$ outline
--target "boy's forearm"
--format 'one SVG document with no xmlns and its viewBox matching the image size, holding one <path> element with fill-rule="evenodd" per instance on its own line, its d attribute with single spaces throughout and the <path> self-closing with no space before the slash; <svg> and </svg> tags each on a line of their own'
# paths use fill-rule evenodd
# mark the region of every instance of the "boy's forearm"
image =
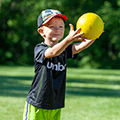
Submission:
<svg viewBox="0 0 120 120">
<path fill-rule="evenodd" d="M 86 40 L 86 42 L 83 42 L 79 44 L 74 44 L 72 48 L 73 54 L 75 54 L 89 47 L 95 40 Z"/>
<path fill-rule="evenodd" d="M 66 38 L 57 44 L 53 46 L 53 47 L 46 50 L 45 54 L 45 58 L 49 58 L 57 56 L 61 54 L 67 47 L 69 45 L 73 42 L 72 41 L 71 42 L 67 36 Z"/>
</svg>

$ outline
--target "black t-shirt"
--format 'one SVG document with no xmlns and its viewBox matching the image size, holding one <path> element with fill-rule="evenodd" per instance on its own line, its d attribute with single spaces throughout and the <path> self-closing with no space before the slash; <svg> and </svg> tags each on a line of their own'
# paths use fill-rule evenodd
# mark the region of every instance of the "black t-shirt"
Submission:
<svg viewBox="0 0 120 120">
<path fill-rule="evenodd" d="M 48 45 L 41 43 L 37 45 L 34 50 L 34 56 L 35 72 L 34 81 L 33 79 L 32 85 L 27 97 L 27 102 L 32 105 L 39 108 L 48 109 L 56 109 L 64 107 L 65 93 L 66 74 L 66 63 L 68 58 L 72 58 L 76 57 L 72 55 L 72 45 L 70 45 L 58 56 L 51 58 L 44 58 L 44 54 L 45 52 L 49 47 Z"/>
</svg>

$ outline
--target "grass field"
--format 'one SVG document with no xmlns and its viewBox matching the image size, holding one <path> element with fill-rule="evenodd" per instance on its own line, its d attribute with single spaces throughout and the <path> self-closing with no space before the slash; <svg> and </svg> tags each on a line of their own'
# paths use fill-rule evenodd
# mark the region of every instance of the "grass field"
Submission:
<svg viewBox="0 0 120 120">
<path fill-rule="evenodd" d="M 86 70 L 88 69 L 72 68 L 68 68 L 67 72 L 66 95 L 66 106 L 62 111 L 61 120 L 120 120 L 120 70 L 100 70 L 92 69 Z M 29 91 L 31 82 L 32 82 L 34 74 L 34 67 L 14 67 L 0 66 L 0 120 L 22 120 L 22 116 L 24 105 L 28 91 Z"/>
</svg>

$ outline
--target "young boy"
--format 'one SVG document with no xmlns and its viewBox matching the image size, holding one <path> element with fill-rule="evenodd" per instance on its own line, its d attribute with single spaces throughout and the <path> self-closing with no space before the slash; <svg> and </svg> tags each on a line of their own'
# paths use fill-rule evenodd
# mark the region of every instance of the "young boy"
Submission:
<svg viewBox="0 0 120 120">
<path fill-rule="evenodd" d="M 76 58 L 78 52 L 79 52 L 91 45 L 94 41 L 95 40 L 87 40 L 83 38 L 81 38 L 81 35 L 85 33 L 80 33 L 80 28 L 74 31 L 72 24 L 70 24 L 70 30 L 68 36 L 60 42 L 59 42 L 63 37 L 65 28 L 65 22 L 68 18 L 66 16 L 61 14 L 59 11 L 51 9 L 47 9 L 49 10 L 42 11 L 38 18 L 38 31 L 43 38 L 45 40 L 41 43 L 40 43 L 35 47 L 34 52 L 35 75 L 33 80 L 32 85 L 27 97 L 27 100 L 25 108 L 24 116 L 23 120 L 60 120 L 61 108 L 65 107 L 64 106 L 65 94 L 66 73 L 66 66 L 67 59 L 72 58 Z M 82 41 L 82 43 L 74 44 L 70 44 L 75 41 Z"/>
</svg>

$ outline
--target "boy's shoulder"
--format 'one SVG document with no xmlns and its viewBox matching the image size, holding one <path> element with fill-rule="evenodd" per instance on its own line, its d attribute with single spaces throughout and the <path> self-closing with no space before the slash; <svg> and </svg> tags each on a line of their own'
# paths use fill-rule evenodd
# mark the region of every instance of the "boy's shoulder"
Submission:
<svg viewBox="0 0 120 120">
<path fill-rule="evenodd" d="M 50 47 L 48 45 L 42 42 L 40 43 L 39 43 L 35 46 L 35 50 L 36 49 L 40 47 Z"/>
<path fill-rule="evenodd" d="M 39 43 L 34 47 L 44 46 L 48 46 L 48 45 L 42 42 L 40 43 Z"/>
<path fill-rule="evenodd" d="M 47 45 L 43 43 L 38 43 L 34 48 L 34 54 L 38 54 L 37 53 L 45 51 L 49 48 L 48 45 Z"/>
</svg>

